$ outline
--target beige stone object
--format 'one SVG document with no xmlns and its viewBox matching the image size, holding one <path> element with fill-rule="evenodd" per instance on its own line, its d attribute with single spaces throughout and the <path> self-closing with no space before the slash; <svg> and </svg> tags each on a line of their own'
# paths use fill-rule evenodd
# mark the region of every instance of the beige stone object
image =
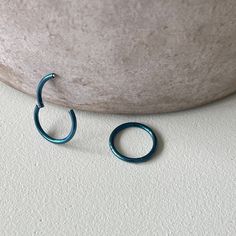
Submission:
<svg viewBox="0 0 236 236">
<path fill-rule="evenodd" d="M 1 0 L 0 9 L 0 80 L 17 89 L 34 96 L 36 87 L 42 76 L 50 72 L 55 72 L 59 76 L 47 84 L 44 90 L 44 96 L 45 100 L 58 104 L 83 110 L 116 113 L 143 114 L 176 111 L 201 105 L 219 99 L 236 91 L 236 0 L 230 0 L 90 0 L 37 0 Z"/>
</svg>

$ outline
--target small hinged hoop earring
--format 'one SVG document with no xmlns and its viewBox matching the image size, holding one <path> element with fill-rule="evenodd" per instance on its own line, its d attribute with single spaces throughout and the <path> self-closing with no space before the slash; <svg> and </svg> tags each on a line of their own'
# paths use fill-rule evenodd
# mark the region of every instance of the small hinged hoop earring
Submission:
<svg viewBox="0 0 236 236">
<path fill-rule="evenodd" d="M 48 80 L 55 78 L 56 75 L 54 73 L 50 73 L 42 78 L 43 79 L 39 82 L 36 93 L 37 99 L 37 105 L 35 106 L 34 115 L 34 121 L 37 129 L 40 134 L 47 140 L 55 144 L 63 144 L 68 142 L 72 139 L 75 134 L 77 127 L 77 122 L 75 114 L 73 110 L 70 110 L 69 113 L 71 120 L 72 124 L 70 133 L 65 138 L 61 139 L 56 139 L 49 136 L 43 129 L 39 121 L 39 113 L 40 109 L 44 107 L 44 105 L 42 97 L 42 91 L 45 84 Z"/>
<path fill-rule="evenodd" d="M 112 152 L 116 157 L 124 161 L 134 163 L 139 163 L 147 161 L 151 159 L 154 155 L 158 147 L 158 140 L 153 130 L 149 127 L 141 123 L 133 122 L 129 122 L 120 125 L 113 130 L 110 136 L 109 141 L 109 145 Z M 149 134 L 152 139 L 153 144 L 151 149 L 148 154 L 144 155 L 146 156 L 132 158 L 126 156 L 119 151 L 118 150 L 115 145 L 115 139 L 118 134 L 122 131 L 128 128 L 133 128 L 131 127 L 140 128 L 144 130 Z"/>
</svg>

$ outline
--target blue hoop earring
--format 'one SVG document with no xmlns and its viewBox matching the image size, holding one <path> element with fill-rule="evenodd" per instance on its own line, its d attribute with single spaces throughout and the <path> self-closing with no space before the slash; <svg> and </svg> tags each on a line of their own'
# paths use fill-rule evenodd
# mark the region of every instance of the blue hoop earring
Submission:
<svg viewBox="0 0 236 236">
<path fill-rule="evenodd" d="M 139 163 L 147 161 L 151 159 L 155 153 L 158 147 L 158 140 L 155 134 L 151 128 L 141 123 L 133 122 L 129 122 L 120 125 L 113 130 L 110 136 L 109 141 L 109 145 L 112 152 L 116 157 L 124 161 L 134 163 Z M 118 134 L 119 133 L 123 130 L 131 127 L 140 128 L 144 130 L 149 134 L 152 139 L 153 144 L 151 149 L 149 153 L 144 156 L 134 158 L 128 157 L 119 152 L 115 146 L 115 139 Z"/>
<path fill-rule="evenodd" d="M 37 105 L 35 106 L 34 113 L 34 121 L 37 129 L 40 134 L 47 140 L 55 144 L 63 144 L 68 142 L 72 139 L 75 134 L 77 127 L 77 122 L 75 114 L 73 110 L 70 110 L 69 113 L 71 119 L 72 125 L 70 133 L 65 138 L 61 139 L 56 139 L 49 136 L 43 129 L 40 124 L 39 119 L 39 113 L 40 109 L 44 107 L 44 104 L 42 98 L 42 91 L 45 84 L 48 80 L 55 78 L 56 75 L 54 73 L 50 73 L 42 78 L 43 79 L 39 82 L 36 93 L 37 99 Z"/>
</svg>

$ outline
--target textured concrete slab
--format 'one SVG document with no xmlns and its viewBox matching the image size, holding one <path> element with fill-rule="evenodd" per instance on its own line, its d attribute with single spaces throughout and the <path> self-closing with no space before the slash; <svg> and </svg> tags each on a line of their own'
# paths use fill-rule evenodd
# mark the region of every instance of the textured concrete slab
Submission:
<svg viewBox="0 0 236 236">
<path fill-rule="evenodd" d="M 56 72 L 61 77 L 49 84 L 45 90 L 45 98 L 49 101 L 66 106 L 84 110 L 117 113 L 156 113 L 180 110 L 202 105 L 228 95 L 236 90 L 236 0 L 198 0 L 194 1 L 170 0 L 141 0 L 129 1 L 125 0 L 109 1 L 105 0 L 31 1 L 10 1 L 3 0 L 0 6 L 0 80 L 21 91 L 33 95 L 38 82 L 42 76 L 49 72 Z"/>
</svg>

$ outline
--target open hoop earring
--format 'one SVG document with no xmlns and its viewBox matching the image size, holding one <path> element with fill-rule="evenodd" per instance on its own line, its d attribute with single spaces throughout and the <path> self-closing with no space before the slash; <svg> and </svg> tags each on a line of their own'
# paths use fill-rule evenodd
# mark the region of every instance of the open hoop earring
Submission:
<svg viewBox="0 0 236 236">
<path fill-rule="evenodd" d="M 42 78 L 43 79 L 39 82 L 36 93 L 37 99 L 37 105 L 35 106 L 34 113 L 34 119 L 35 125 L 38 131 L 46 140 L 55 144 L 63 144 L 68 142 L 72 139 L 75 134 L 77 127 L 77 122 L 75 114 L 73 110 L 70 110 L 69 113 L 71 120 L 72 124 L 70 133 L 65 138 L 61 139 L 56 139 L 51 137 L 45 132 L 41 126 L 39 119 L 39 113 L 40 109 L 44 107 L 44 105 L 42 97 L 42 91 L 45 84 L 48 80 L 55 78 L 56 75 L 54 73 L 50 73 Z"/>
</svg>

